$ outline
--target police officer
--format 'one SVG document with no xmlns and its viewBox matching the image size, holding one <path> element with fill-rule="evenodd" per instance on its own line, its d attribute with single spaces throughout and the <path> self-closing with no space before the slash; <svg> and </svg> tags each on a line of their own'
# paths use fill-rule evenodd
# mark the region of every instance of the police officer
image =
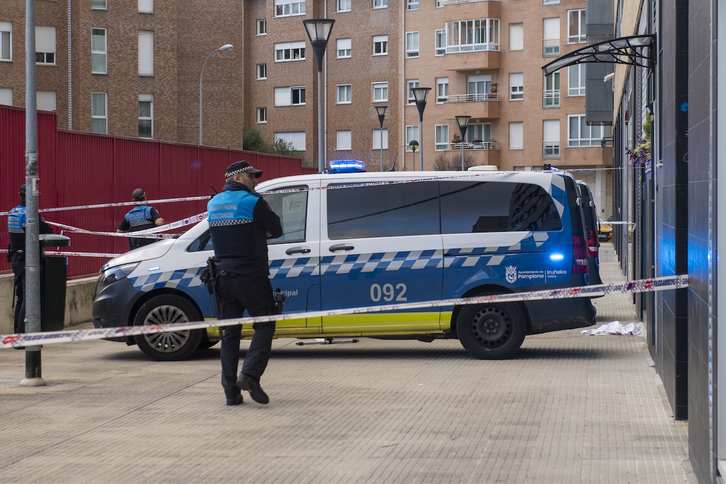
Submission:
<svg viewBox="0 0 726 484">
<path fill-rule="evenodd" d="M 14 289 L 17 299 L 15 306 L 14 321 L 14 333 L 25 333 L 25 249 L 26 207 L 26 185 L 24 184 L 19 187 L 20 204 L 11 210 L 8 219 L 9 242 L 8 260 L 11 264 L 14 275 Z M 53 233 L 53 229 L 39 216 L 39 233 L 43 234 L 48 233 Z"/>
<path fill-rule="evenodd" d="M 215 262 L 219 275 L 216 289 L 220 318 L 225 319 L 242 317 L 245 310 L 252 316 L 274 314 L 274 299 L 269 277 L 267 239 L 281 237 L 282 231 L 280 219 L 261 196 L 254 191 L 262 171 L 254 168 L 246 161 L 238 161 L 227 167 L 223 192 L 213 197 L 208 204 L 208 218 L 215 255 Z M 242 372 L 237 376 L 240 346 L 241 326 L 226 327 L 223 332 L 221 353 L 222 373 L 222 384 L 228 405 L 242 404 L 241 390 L 248 391 L 255 402 L 266 404 L 270 401 L 258 382 L 268 364 L 275 327 L 275 322 L 253 324 L 254 334 L 243 364 Z"/>
<path fill-rule="evenodd" d="M 146 195 L 143 189 L 138 188 L 133 191 L 132 196 L 133 201 L 140 202 L 137 206 L 128 212 L 119 226 L 116 232 L 132 232 L 150 229 L 159 226 L 164 225 L 164 221 L 161 217 L 159 213 L 154 207 L 148 206 L 144 203 L 146 200 Z M 159 239 L 149 238 L 128 238 L 130 250 L 156 242 Z"/>
</svg>

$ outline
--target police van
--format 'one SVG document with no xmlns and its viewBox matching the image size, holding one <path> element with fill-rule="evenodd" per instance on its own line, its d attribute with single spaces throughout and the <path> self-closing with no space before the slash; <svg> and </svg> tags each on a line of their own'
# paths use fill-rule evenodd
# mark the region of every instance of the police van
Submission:
<svg viewBox="0 0 726 484">
<path fill-rule="evenodd" d="M 588 250 L 575 180 L 563 172 L 416 172 L 346 173 L 351 168 L 342 164 L 329 173 L 279 178 L 260 183 L 257 189 L 282 220 L 283 236 L 268 241 L 271 285 L 286 294 L 284 313 L 299 313 L 301 318 L 277 322 L 277 338 L 338 338 L 367 337 L 385 339 L 411 338 L 427 342 L 456 337 L 472 356 L 483 359 L 510 358 L 521 346 L 526 335 L 589 326 L 595 322 L 595 309 L 589 298 L 580 298 L 471 305 L 305 318 L 307 312 L 581 286 L 588 284 Z M 102 267 L 92 311 L 96 328 L 159 324 L 215 319 L 209 295 L 198 276 L 214 252 L 206 219 L 175 239 L 167 239 L 119 256 Z M 207 330 L 179 331 L 138 336 L 125 340 L 156 360 L 183 360 L 196 349 L 210 347 L 219 340 L 218 328 Z M 244 327 L 243 337 L 252 337 L 253 329 Z"/>
</svg>

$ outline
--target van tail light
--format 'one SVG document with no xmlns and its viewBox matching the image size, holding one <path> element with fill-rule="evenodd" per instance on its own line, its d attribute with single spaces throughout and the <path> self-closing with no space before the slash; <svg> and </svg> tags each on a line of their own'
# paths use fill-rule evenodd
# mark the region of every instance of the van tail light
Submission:
<svg viewBox="0 0 726 484">
<path fill-rule="evenodd" d="M 599 245 L 596 232 L 594 229 L 587 229 L 587 238 L 588 252 L 591 258 L 596 258 L 599 256 Z"/>
<path fill-rule="evenodd" d="M 580 273 L 587 273 L 588 263 L 588 248 L 585 238 L 575 235 L 573 238 L 574 246 L 573 269 L 573 273 L 577 274 Z"/>
</svg>

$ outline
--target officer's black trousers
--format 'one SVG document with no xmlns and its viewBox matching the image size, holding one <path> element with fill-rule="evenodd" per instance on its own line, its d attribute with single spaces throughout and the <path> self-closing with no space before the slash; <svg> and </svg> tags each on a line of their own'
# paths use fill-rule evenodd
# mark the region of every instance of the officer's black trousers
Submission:
<svg viewBox="0 0 726 484">
<path fill-rule="evenodd" d="M 25 260 L 12 260 L 11 265 L 14 275 L 14 280 L 15 292 L 17 299 L 15 303 L 14 324 L 14 333 L 25 333 Z"/>
<path fill-rule="evenodd" d="M 220 274 L 217 286 L 217 298 L 221 319 L 238 318 L 243 317 L 245 309 L 251 317 L 274 314 L 274 299 L 270 282 L 268 276 L 254 277 L 225 272 Z M 259 379 L 265 371 L 271 352 L 271 346 L 275 330 L 275 322 L 253 324 L 254 334 L 243 365 L 242 373 Z M 236 385 L 240 346 L 241 326 L 229 326 L 223 328 L 221 355 L 222 375 L 222 383 L 227 399 L 239 395 L 240 391 Z"/>
</svg>

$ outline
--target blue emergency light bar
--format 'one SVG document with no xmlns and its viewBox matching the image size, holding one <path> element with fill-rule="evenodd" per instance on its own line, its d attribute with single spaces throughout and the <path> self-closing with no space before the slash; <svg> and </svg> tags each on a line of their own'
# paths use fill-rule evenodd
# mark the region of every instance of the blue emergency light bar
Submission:
<svg viewBox="0 0 726 484">
<path fill-rule="evenodd" d="M 329 173 L 348 173 L 365 172 L 365 163 L 361 161 L 353 160 L 331 160 Z"/>
</svg>

